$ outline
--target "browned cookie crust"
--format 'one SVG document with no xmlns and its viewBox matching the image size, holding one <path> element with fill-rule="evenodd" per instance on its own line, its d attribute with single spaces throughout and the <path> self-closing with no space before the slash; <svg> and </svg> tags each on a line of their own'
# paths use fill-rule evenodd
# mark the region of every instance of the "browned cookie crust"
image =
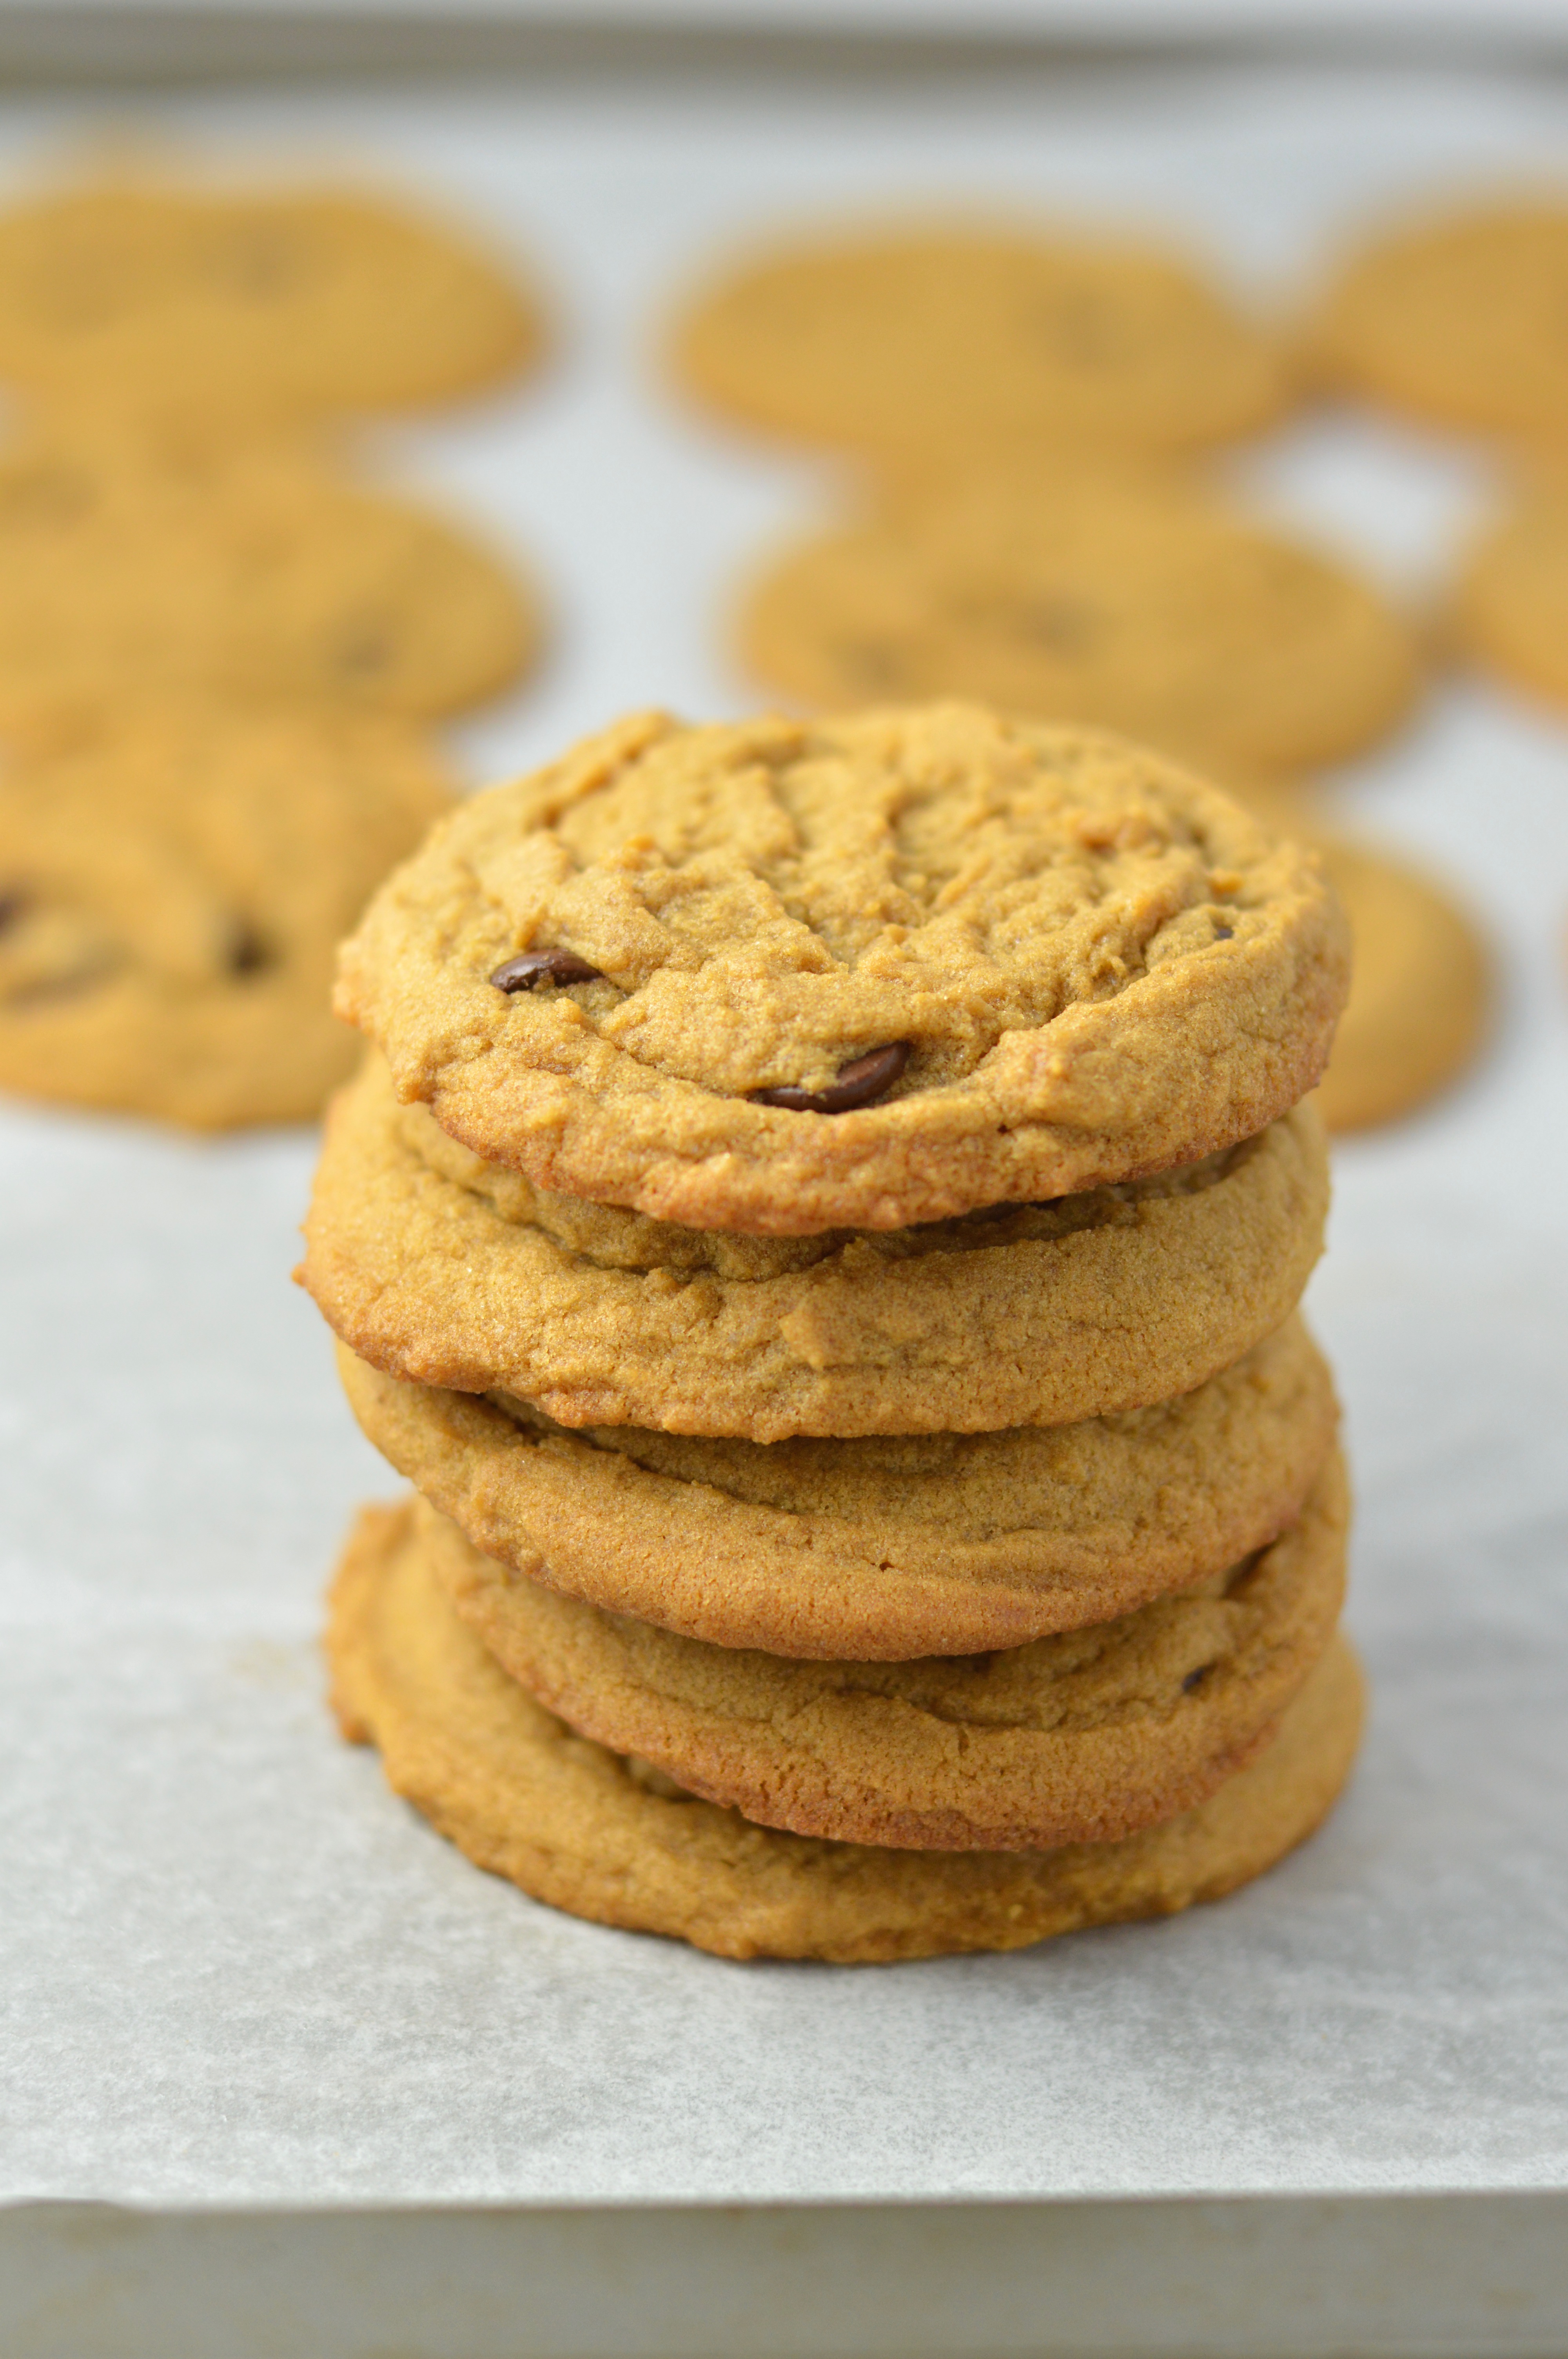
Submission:
<svg viewBox="0 0 1568 2359">
<path fill-rule="evenodd" d="M 1259 1749 L 1329 1642 L 1343 1602 L 1347 1497 L 1338 1454 L 1324 1468 L 1299 1523 L 1236 1567 L 1111 1621 L 1004 1650 L 887 1663 L 800 1661 L 764 1651 L 716 1647 L 568 1598 L 497 1565 L 423 1500 L 414 1509 L 416 1540 L 461 1613 L 507 1671 L 581 1734 L 653 1764 L 684 1788 L 762 1823 L 802 1833 L 902 1848 L 1025 1850 L 1117 1839 L 1195 1806 Z"/>
<path fill-rule="evenodd" d="M 362 1513 L 334 1583 L 329 1646 L 336 1705 L 345 1734 L 378 1745 L 388 1780 L 471 1859 L 554 1906 L 607 1924 L 675 1936 L 727 1957 L 784 1956 L 857 1963 L 1026 1945 L 1089 1924 L 1167 1914 L 1228 1892 L 1264 1871 L 1311 1833 L 1331 1807 L 1351 1767 L 1361 1723 L 1361 1681 L 1348 1647 L 1337 1640 L 1284 1714 L 1276 1740 L 1196 1810 L 1114 1844 L 1076 1845 L 1044 1853 L 922 1853 L 830 1843 L 753 1826 L 736 1812 L 677 1795 L 660 1775 L 571 1733 L 503 1672 L 455 1614 L 414 1542 L 407 1508 Z"/>
<path fill-rule="evenodd" d="M 360 1356 L 394 1375 L 472 1393 L 504 1388 L 570 1427 L 623 1424 L 771 1442 L 792 1436 L 992 1431 L 1018 1424 L 1067 1424 L 1184 1394 L 1238 1359 L 1289 1316 L 1320 1253 L 1327 1201 L 1327 1163 L 1320 1125 L 1308 1106 L 1203 1165 L 1119 1188 L 912 1230 L 772 1239 L 697 1232 L 541 1190 L 450 1142 L 423 1106 L 399 1107 L 375 1060 L 333 1105 L 308 1217 L 303 1279 L 336 1332 Z"/>
<path fill-rule="evenodd" d="M 672 359 L 682 382 L 720 411 L 773 431 L 881 452 L 1083 441 L 1139 449 L 1172 449 L 1224 440 L 1257 429 L 1284 408 L 1290 393 L 1281 342 L 1242 316 L 1182 257 L 1152 245 L 1021 226 L 931 223 L 871 227 L 777 246 L 741 265 L 696 303 L 677 325 Z"/>
<path fill-rule="evenodd" d="M 903 1438 L 757 1443 L 689 1439 L 620 1426 L 571 1435 L 505 1395 L 488 1400 L 399 1381 L 340 1351 L 349 1400 L 367 1437 L 491 1559 L 530 1578 L 503 1591 L 525 1599 L 533 1582 L 713 1644 L 806 1658 L 886 1660 L 1020 1646 L 1046 1633 L 1102 1622 L 1238 1561 L 1296 1518 L 1332 1443 L 1336 1411 L 1327 1366 L 1297 1319 L 1183 1399 L 1075 1426 Z"/>
<path fill-rule="evenodd" d="M 1310 853 L 1271 838 L 1229 799 L 1138 748 L 1087 733 L 1007 723 L 978 707 L 946 705 L 872 712 L 829 722 L 685 728 L 658 715 L 624 723 L 532 777 L 470 799 L 386 886 L 342 954 L 338 1006 L 386 1052 L 400 1097 L 425 1100 L 454 1137 L 536 1182 L 695 1226 L 788 1235 L 844 1225 L 884 1229 L 1122 1180 L 1203 1157 L 1253 1134 L 1293 1104 L 1319 1078 L 1348 981 L 1344 923 Z M 533 962 L 546 951 L 574 962 L 541 976 Z"/>
<path fill-rule="evenodd" d="M 0 1088 L 50 1101 L 155 1115 L 200 1129 L 313 1118 L 355 1060 L 355 1037 L 330 1014 L 333 947 L 382 875 L 452 800 L 452 786 L 426 737 L 405 723 L 327 710 L 249 712 L 184 703 L 114 706 L 15 755 L 0 785 Z"/>
</svg>

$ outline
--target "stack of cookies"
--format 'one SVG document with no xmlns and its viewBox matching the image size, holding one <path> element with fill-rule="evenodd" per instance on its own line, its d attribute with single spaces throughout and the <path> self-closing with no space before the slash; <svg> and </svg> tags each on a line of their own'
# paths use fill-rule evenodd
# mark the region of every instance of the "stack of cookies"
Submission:
<svg viewBox="0 0 1568 2359">
<path fill-rule="evenodd" d="M 341 958 L 340 1003 L 377 1050 L 332 1110 L 302 1276 L 337 1333 L 354 1412 L 417 1495 L 361 1516 L 335 1584 L 329 1649 L 342 1727 L 379 1745 L 389 1779 L 473 1859 L 564 1909 L 726 1953 L 866 1961 L 1024 1945 L 1079 1925 L 1173 1911 L 1254 1877 L 1312 1832 L 1344 1782 L 1357 1739 L 1359 1680 L 1337 1629 L 1347 1508 L 1329 1374 L 1295 1313 L 1326 1212 L 1325 1143 L 1308 1107 L 1346 987 L 1344 924 L 1314 860 L 1193 777 L 1120 740 L 947 705 L 700 729 L 640 715 L 449 817 L 379 894 Z"/>
<path fill-rule="evenodd" d="M 446 229 L 339 191 L 242 191 L 127 177 L 58 191 L 0 214 L 0 385 L 21 413 L 0 465 L 0 1086 L 65 1102 L 145 1113 L 201 1127 L 311 1116 L 352 1063 L 351 1042 L 325 1016 L 332 948 L 389 864 L 410 850 L 453 792 L 428 723 L 509 684 L 528 663 L 539 633 L 533 594 L 459 527 L 346 477 L 325 433 L 350 414 L 442 399 L 515 375 L 540 345 L 537 309 L 492 262 Z"/>
</svg>

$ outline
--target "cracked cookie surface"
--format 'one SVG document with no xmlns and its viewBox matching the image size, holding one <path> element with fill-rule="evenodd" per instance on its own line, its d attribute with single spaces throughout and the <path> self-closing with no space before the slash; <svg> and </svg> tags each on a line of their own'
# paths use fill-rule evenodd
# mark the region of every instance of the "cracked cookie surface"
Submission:
<svg viewBox="0 0 1568 2359">
<path fill-rule="evenodd" d="M 1006 722 L 977 706 L 881 710 L 834 721 L 685 727 L 661 715 L 635 716 L 532 776 L 472 799 L 389 881 L 342 951 L 337 1003 L 385 1052 L 400 1098 L 427 1102 L 441 1126 L 486 1160 L 512 1164 L 536 1183 L 697 1227 L 790 1236 L 840 1226 L 888 1229 L 1123 1180 L 1200 1158 L 1261 1129 L 1312 1088 L 1323 1067 L 1348 976 L 1344 923 L 1310 853 L 1269 837 L 1236 803 L 1138 747 L 1090 733 Z M 800 1092 L 826 1103 L 847 1072 L 892 1047 L 904 1052 L 848 1111 L 803 1110 L 759 1096 Z M 564 951 L 596 970 L 595 980 L 518 989 L 503 979 L 522 952 Z"/>
<path fill-rule="evenodd" d="M 183 704 L 145 704 L 73 722 L 12 760 L 0 782 L 0 1087 L 55 1102 L 151 1114 L 200 1129 L 311 1118 L 356 1060 L 355 1037 L 329 1012 L 334 944 L 380 877 L 453 799 L 445 767 L 421 734 L 398 721 L 318 712 L 250 713 Z"/>
<path fill-rule="evenodd" d="M 345 1735 L 378 1745 L 387 1780 L 473 1861 L 553 1906 L 603 1923 L 676 1937 L 726 1957 L 791 1956 L 853 1963 L 1021 1947 L 1089 1924 L 1164 1915 L 1224 1894 L 1261 1873 L 1309 1835 L 1329 1810 L 1351 1767 L 1361 1723 L 1361 1680 L 1347 1646 L 1336 1639 L 1283 1713 L 1275 1740 L 1195 1810 L 1119 1842 L 1029 1853 L 930 1853 L 827 1842 L 755 1826 L 733 1810 L 680 1796 L 657 1772 L 577 1735 L 505 1674 L 457 1614 L 417 1548 L 407 1507 L 362 1512 L 335 1579 L 328 1645 L 335 1703 Z"/>
<path fill-rule="evenodd" d="M 1065 1424 L 1188 1393 L 1278 1328 L 1294 1306 L 1321 1252 L 1329 1187 L 1323 1131 L 1309 1103 L 1223 1155 L 1143 1181 L 914 1229 L 773 1239 L 691 1230 L 547 1191 L 456 1145 L 420 1104 L 399 1106 L 381 1061 L 373 1058 L 331 1107 L 307 1223 L 303 1280 L 336 1332 L 362 1358 L 393 1375 L 470 1393 L 511 1390 L 566 1426 L 622 1424 L 770 1442 L 798 1436 L 987 1431 L 1026 1423 Z"/>
<path fill-rule="evenodd" d="M 1296 1524 L 1228 1571 L 1110 1621 L 997 1651 L 879 1663 L 787 1659 L 775 1653 L 717 1647 L 590 1605 L 507 1572 L 423 1499 L 413 1506 L 415 1540 L 460 1613 L 507 1671 L 581 1734 L 648 1762 L 685 1789 L 761 1823 L 808 1835 L 903 1848 L 1026 1850 L 1117 1839 L 1195 1807 L 1258 1750 L 1329 1642 L 1343 1602 L 1347 1497 L 1338 1453 L 1325 1465 Z"/>
<path fill-rule="evenodd" d="M 723 413 L 778 433 L 876 451 L 1051 439 L 1168 449 L 1225 440 L 1260 428 L 1285 408 L 1290 391 L 1281 344 L 1242 315 L 1183 259 L 1156 247 L 1066 235 L 916 225 L 780 246 L 739 267 L 690 305 L 672 336 L 672 364 L 687 388 Z"/>
<path fill-rule="evenodd" d="M 539 1580 L 571 1597 L 713 1644 L 805 1658 L 887 1660 L 1018 1646 L 1045 1634 L 1108 1620 L 1235 1563 L 1295 1520 L 1332 1445 L 1336 1410 L 1328 1369 L 1297 1318 L 1181 1400 L 1071 1426 L 979 1433 L 757 1443 L 682 1438 L 624 1426 L 571 1434 L 505 1394 L 481 1399 L 388 1377 L 341 1348 L 340 1371 L 353 1411 L 372 1443 L 495 1563 L 497 1612 Z"/>
</svg>

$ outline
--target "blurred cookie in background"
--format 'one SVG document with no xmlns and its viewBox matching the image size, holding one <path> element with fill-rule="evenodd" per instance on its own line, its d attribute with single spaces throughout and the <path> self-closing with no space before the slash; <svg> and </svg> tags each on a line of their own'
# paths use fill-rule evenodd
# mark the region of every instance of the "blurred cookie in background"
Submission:
<svg viewBox="0 0 1568 2359">
<path fill-rule="evenodd" d="M 1328 1068 L 1313 1101 L 1330 1131 L 1341 1133 L 1376 1126 L 1409 1114 L 1458 1082 L 1484 1053 L 1497 1019 L 1497 980 L 1492 955 L 1475 921 L 1444 887 L 1399 853 L 1338 833 L 1307 796 L 1252 786 L 1235 790 L 1279 832 L 1302 838 L 1316 849 L 1351 926 L 1353 951 L 1350 995 L 1337 1028 Z"/>
<path fill-rule="evenodd" d="M 801 544 L 774 562 L 746 594 L 738 631 L 742 662 L 760 681 L 812 708 L 959 695 L 1037 719 L 1065 719 L 1113 727 L 1227 776 L 1289 774 L 1344 757 L 1378 741 L 1405 718 L 1419 690 L 1420 666 L 1413 631 L 1381 594 L 1339 561 L 1244 520 L 1201 492 L 1152 473 L 1078 466 L 997 474 L 922 493 L 918 476 L 905 475 L 876 515 Z"/>
<path fill-rule="evenodd" d="M 91 400 L 107 410 L 176 415 L 185 411 L 236 423 L 435 405 L 517 378 L 537 361 L 546 341 L 540 301 L 515 271 L 457 228 L 391 200 L 336 188 L 221 188 L 170 171 L 146 171 L 65 186 L 0 212 L 0 378 L 29 393 Z"/>
<path fill-rule="evenodd" d="M 871 451 L 1065 440 L 1145 449 L 1177 449 L 1224 441 L 1269 425 L 1289 407 L 1292 389 L 1281 342 L 1232 302 L 1186 259 L 1158 244 L 1062 229 L 947 223 L 849 230 L 783 242 L 740 261 L 691 302 L 672 331 L 669 360 L 682 386 L 718 412 L 777 435 Z"/>
<path fill-rule="evenodd" d="M 1568 460 L 1537 460 L 1529 467 L 1508 510 L 1476 538 L 1463 562 L 1450 603 L 1453 636 L 1463 652 L 1504 680 L 1560 708 L 1568 706 Z"/>
<path fill-rule="evenodd" d="M 541 628 L 535 596 L 507 562 L 441 515 L 323 473 L 300 444 L 274 440 L 226 452 L 203 440 L 153 440 L 115 429 L 84 430 L 78 416 L 68 432 L 35 436 L 0 459 L 0 718 L 38 698 L 80 695 L 90 704 L 115 690 L 189 689 L 245 698 L 321 698 L 387 711 L 426 715 L 459 710 L 512 687 L 535 658 Z"/>
<path fill-rule="evenodd" d="M 1561 433 L 1568 418 L 1568 192 L 1481 198 L 1396 226 L 1350 254 L 1306 323 L 1304 344 L 1321 379 L 1413 418 L 1443 426 L 1509 433 Z"/>
<path fill-rule="evenodd" d="M 356 1037 L 329 1013 L 334 948 L 385 872 L 412 849 L 452 799 L 453 786 L 423 733 L 393 719 L 312 711 L 243 712 L 208 706 L 142 703 L 112 711 L 35 713 L 0 772 L 0 1089 L 58 1103 L 152 1115 L 200 1130 L 312 1118 L 357 1060 Z"/>
</svg>

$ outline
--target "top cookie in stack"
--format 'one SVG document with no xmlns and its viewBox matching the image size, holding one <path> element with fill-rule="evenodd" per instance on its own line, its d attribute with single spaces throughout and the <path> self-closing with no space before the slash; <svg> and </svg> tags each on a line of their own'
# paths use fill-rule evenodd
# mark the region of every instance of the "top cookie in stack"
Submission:
<svg viewBox="0 0 1568 2359">
<path fill-rule="evenodd" d="M 1108 736 L 1005 722 L 956 704 L 826 721 L 685 730 L 661 715 L 634 718 L 538 774 L 481 797 L 453 817 L 387 885 L 343 954 L 338 1006 L 382 1048 L 400 1099 L 425 1101 L 449 1136 L 537 1184 L 693 1226 L 791 1236 L 842 1226 L 885 1230 L 1134 1179 L 1229 1147 L 1285 1113 L 1319 1078 L 1346 984 L 1346 954 L 1338 911 L 1313 861 L 1196 779 Z"/>
<path fill-rule="evenodd" d="M 381 893 L 342 957 L 341 999 L 384 1051 L 335 1108 L 308 1224 L 305 1279 L 345 1344 L 343 1377 L 361 1424 L 425 1497 L 361 1522 L 336 1583 L 330 1650 L 343 1726 L 381 1745 L 389 1777 L 474 1857 L 563 1908 L 721 1951 L 858 1960 L 1021 1944 L 1076 1924 L 1176 1908 L 1257 1875 L 1322 1817 L 1355 1749 L 1357 1679 L 1333 1636 L 1343 1584 L 1346 1507 L 1328 1374 L 1292 1310 L 1320 1245 L 1326 1193 L 1321 1134 L 1296 1100 L 1321 1071 L 1346 979 L 1341 920 L 1314 864 L 1195 778 L 1120 741 L 946 706 L 699 730 L 638 717 L 447 820 Z"/>
</svg>

